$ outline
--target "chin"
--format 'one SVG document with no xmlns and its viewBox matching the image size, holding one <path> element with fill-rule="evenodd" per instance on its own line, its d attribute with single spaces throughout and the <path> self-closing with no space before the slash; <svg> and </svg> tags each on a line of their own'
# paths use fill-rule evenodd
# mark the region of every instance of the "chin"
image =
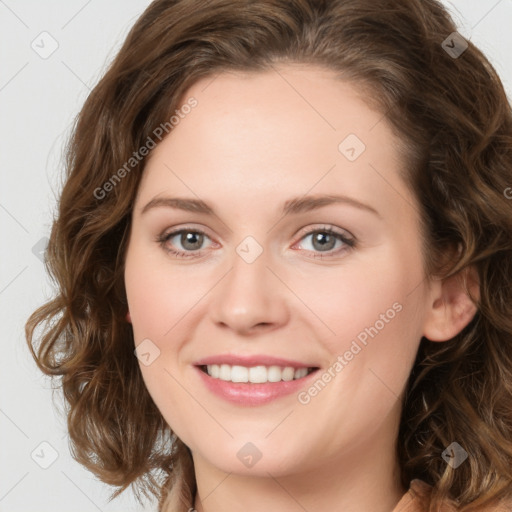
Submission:
<svg viewBox="0 0 512 512">
<path fill-rule="evenodd" d="M 211 446 L 205 447 L 205 451 L 191 449 L 195 458 L 198 455 L 223 472 L 241 475 L 248 475 L 268 478 L 269 474 L 276 477 L 295 473 L 304 468 L 304 464 L 297 458 L 297 454 L 301 451 L 300 447 L 289 447 L 289 455 L 283 452 L 282 447 L 274 446 L 267 441 L 254 442 L 234 440 L 230 439 L 221 450 L 212 451 Z"/>
</svg>

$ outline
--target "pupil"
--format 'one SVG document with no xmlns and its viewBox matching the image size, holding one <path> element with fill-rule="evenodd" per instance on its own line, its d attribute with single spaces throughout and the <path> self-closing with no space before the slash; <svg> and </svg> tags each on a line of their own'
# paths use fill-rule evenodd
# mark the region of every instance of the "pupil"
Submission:
<svg viewBox="0 0 512 512">
<path fill-rule="evenodd" d="M 333 237 L 332 238 L 330 234 L 319 232 L 314 238 L 313 244 L 314 243 L 315 245 L 315 242 L 320 242 L 320 248 L 326 248 L 326 245 L 330 245 L 329 246 L 328 249 L 332 248 L 332 242 L 335 241 Z M 331 238 L 331 243 L 329 244 L 329 242 L 325 242 L 325 238 Z M 324 240 L 324 242 L 321 241 Z"/>
<path fill-rule="evenodd" d="M 202 237 L 204 235 L 202 235 L 198 233 L 186 233 L 184 237 L 182 235 L 182 243 L 184 247 L 193 250 L 197 249 L 199 247 L 194 247 L 194 245 L 201 245 Z M 186 247 L 189 242 L 193 246 L 191 247 Z M 198 238 L 199 239 L 194 242 L 194 238 Z"/>
</svg>

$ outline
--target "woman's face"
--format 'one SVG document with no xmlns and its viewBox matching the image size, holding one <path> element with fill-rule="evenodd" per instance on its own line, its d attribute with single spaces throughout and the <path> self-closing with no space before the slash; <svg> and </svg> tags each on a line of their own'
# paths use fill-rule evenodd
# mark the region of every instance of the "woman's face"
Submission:
<svg viewBox="0 0 512 512">
<path fill-rule="evenodd" d="M 402 165 L 394 136 L 383 115 L 368 108 L 358 89 L 315 67 L 286 65 L 269 72 L 254 74 L 225 73 L 199 81 L 186 93 L 184 103 L 193 96 L 198 104 L 180 111 L 179 123 L 150 154 L 135 202 L 125 270 L 126 289 L 141 372 L 151 396 L 168 424 L 192 451 L 196 465 L 208 464 L 227 472 L 265 476 L 291 474 L 352 458 L 353 462 L 391 452 L 396 437 L 401 395 L 414 361 L 430 302 L 422 264 L 418 204 L 398 174 Z"/>
</svg>

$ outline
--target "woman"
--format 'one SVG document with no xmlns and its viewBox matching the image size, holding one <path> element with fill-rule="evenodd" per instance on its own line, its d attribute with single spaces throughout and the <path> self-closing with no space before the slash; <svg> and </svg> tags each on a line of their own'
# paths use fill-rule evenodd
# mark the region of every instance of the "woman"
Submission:
<svg viewBox="0 0 512 512">
<path fill-rule="evenodd" d="M 55 299 L 38 309 L 27 322 L 27 339 L 41 370 L 60 377 L 69 408 L 68 425 L 76 459 L 120 492 L 132 484 L 159 497 L 159 510 L 231 511 L 331 509 L 380 512 L 452 510 L 510 510 L 512 497 L 512 258 L 512 212 L 509 192 L 512 181 L 512 116 L 500 79 L 482 53 L 459 34 L 443 7 L 435 0 L 269 0 L 254 2 L 154 1 L 140 17 L 110 68 L 85 103 L 69 147 L 68 172 L 48 250 L 48 265 L 59 286 Z M 34 338 L 34 328 L 49 320 L 39 344 Z"/>
</svg>

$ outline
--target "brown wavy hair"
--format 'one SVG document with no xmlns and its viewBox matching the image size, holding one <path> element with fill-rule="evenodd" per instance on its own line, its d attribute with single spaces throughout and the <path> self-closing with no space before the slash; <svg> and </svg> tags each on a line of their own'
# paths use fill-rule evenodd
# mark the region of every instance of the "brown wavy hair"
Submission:
<svg viewBox="0 0 512 512">
<path fill-rule="evenodd" d="M 512 184 L 512 112 L 502 84 L 490 61 L 471 43 L 457 59 L 447 53 L 441 43 L 457 29 L 443 5 L 434 0 L 156 0 L 145 10 L 79 113 L 67 146 L 66 176 L 46 255 L 46 268 L 58 288 L 55 297 L 32 313 L 26 324 L 27 343 L 41 371 L 61 378 L 73 457 L 101 479 L 116 488 L 113 498 L 132 484 L 137 496 L 157 496 L 161 508 L 172 502 L 174 511 L 192 508 L 196 486 L 190 450 L 173 434 L 147 392 L 133 349 L 133 331 L 125 319 L 127 305 L 123 274 L 131 212 L 145 163 L 143 158 L 105 195 L 97 192 L 180 106 L 189 87 L 200 79 L 228 70 L 260 72 L 288 62 L 325 67 L 366 92 L 366 101 L 381 112 L 403 144 L 401 151 L 408 172 L 403 176 L 421 205 L 423 249 L 426 275 L 447 277 L 474 265 L 481 285 L 477 312 L 470 324 L 451 340 L 437 344 L 423 338 L 405 391 L 397 448 L 403 487 L 418 477 L 433 486 L 431 512 L 445 499 L 453 499 L 460 511 L 469 512 L 512 496 L 512 203 L 506 192 Z M 459 442 L 469 454 L 468 460 L 455 470 L 440 455 L 453 440 Z M 455 254 L 448 265 L 440 266 L 447 253 Z"/>
</svg>

